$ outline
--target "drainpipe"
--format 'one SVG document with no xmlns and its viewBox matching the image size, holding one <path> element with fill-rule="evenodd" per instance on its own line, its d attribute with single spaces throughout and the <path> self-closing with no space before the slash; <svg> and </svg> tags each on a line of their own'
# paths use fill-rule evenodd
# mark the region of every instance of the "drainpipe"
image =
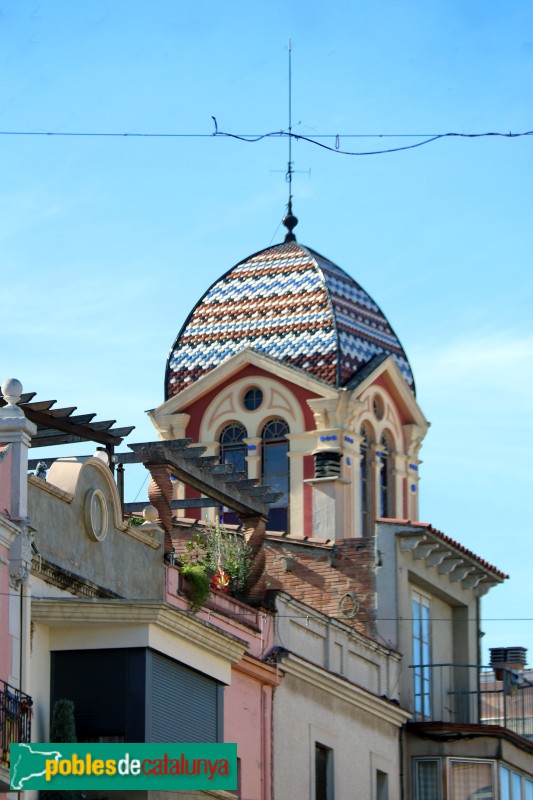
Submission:
<svg viewBox="0 0 533 800">
<path fill-rule="evenodd" d="M 400 790 L 400 800 L 404 800 L 405 795 L 404 784 L 404 749 L 403 745 L 404 727 L 404 723 L 399 730 L 399 762 L 400 760 L 399 768 Z"/>
<path fill-rule="evenodd" d="M 477 661 L 478 668 L 477 673 L 477 684 L 476 688 L 477 692 L 477 717 L 476 721 L 478 724 L 481 720 L 481 678 L 482 656 L 481 640 L 484 634 L 480 628 L 481 623 L 480 616 L 480 608 L 481 602 L 479 596 L 476 600 L 476 615 Z"/>
</svg>

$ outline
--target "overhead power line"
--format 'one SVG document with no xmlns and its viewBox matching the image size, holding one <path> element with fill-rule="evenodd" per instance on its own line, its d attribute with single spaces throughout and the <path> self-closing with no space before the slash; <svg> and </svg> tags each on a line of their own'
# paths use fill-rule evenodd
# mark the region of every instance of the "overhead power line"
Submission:
<svg viewBox="0 0 533 800">
<path fill-rule="evenodd" d="M 292 139 L 304 141 L 334 153 L 352 156 L 365 156 L 398 152 L 413 149 L 446 138 L 472 138 L 492 137 L 515 138 L 533 135 L 533 131 L 529 131 L 517 133 L 492 132 L 476 133 L 466 134 L 468 133 L 451 132 L 428 135 L 421 141 L 411 144 L 393 148 L 365 151 L 353 151 L 342 149 L 340 143 L 342 138 L 384 138 L 385 135 L 375 134 L 368 135 L 354 134 L 347 135 L 341 134 L 309 137 L 289 131 L 272 132 L 255 136 L 249 136 L 220 131 L 218 130 L 215 117 L 215 136 L 224 136 L 251 143 L 255 143 L 265 138 L 280 137 L 288 137 Z M 318 139 L 330 138 L 335 140 L 334 146 L 330 146 Z M 396 138 L 417 138 L 417 134 L 399 134 Z M 395 135 L 387 135 L 388 138 Z"/>
<path fill-rule="evenodd" d="M 254 143 L 271 138 L 288 138 L 289 140 L 302 141 L 340 155 L 365 156 L 399 152 L 416 148 L 447 138 L 457 138 L 474 139 L 492 137 L 513 139 L 533 135 L 533 131 L 513 132 L 494 131 L 475 133 L 451 132 L 430 134 L 402 133 L 356 133 L 316 134 L 311 137 L 288 130 L 273 131 L 261 134 L 240 134 L 219 130 L 216 118 L 212 117 L 216 129 L 211 133 L 147 132 L 78 131 L 18 130 L 1 130 L 0 136 L 107 138 L 165 138 L 169 139 L 186 138 L 230 138 L 249 143 Z M 348 150 L 341 147 L 341 139 L 421 139 L 421 141 L 396 147 L 361 151 Z M 331 140 L 333 144 L 327 144 L 326 140 Z"/>
</svg>

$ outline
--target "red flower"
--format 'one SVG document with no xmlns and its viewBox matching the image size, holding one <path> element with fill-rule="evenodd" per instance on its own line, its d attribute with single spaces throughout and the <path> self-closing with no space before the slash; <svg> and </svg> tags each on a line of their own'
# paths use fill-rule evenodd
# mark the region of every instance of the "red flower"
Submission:
<svg viewBox="0 0 533 800">
<path fill-rule="evenodd" d="M 218 571 L 214 576 L 211 582 L 211 587 L 218 590 L 225 592 L 229 592 L 230 577 L 221 566 Z"/>
</svg>

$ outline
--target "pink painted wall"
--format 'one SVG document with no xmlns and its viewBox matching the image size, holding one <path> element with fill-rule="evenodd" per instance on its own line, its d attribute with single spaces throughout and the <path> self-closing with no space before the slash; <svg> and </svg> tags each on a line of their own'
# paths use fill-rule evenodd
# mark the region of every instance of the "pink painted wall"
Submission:
<svg viewBox="0 0 533 800">
<path fill-rule="evenodd" d="M 272 800 L 271 778 L 272 766 L 271 742 L 272 738 L 272 709 L 273 687 L 278 677 L 275 668 L 263 663 L 262 658 L 272 648 L 274 641 L 273 615 L 253 608 L 217 591 L 212 591 L 205 609 L 198 611 L 198 617 L 223 630 L 248 642 L 248 650 L 244 660 L 232 667 L 232 683 L 224 689 L 224 741 L 237 743 L 241 769 L 241 797 L 256 800 Z M 189 604 L 185 597 L 178 595 L 179 571 L 175 568 L 166 568 L 166 599 L 168 603 L 183 610 L 188 610 Z"/>
<path fill-rule="evenodd" d="M 12 645 L 8 624 L 9 616 L 9 572 L 7 564 L 9 554 L 7 546 L 0 544 L 0 648 L 0 680 L 7 682 L 11 671 Z"/>
<path fill-rule="evenodd" d="M 256 609 L 218 591 L 211 591 L 206 606 L 198 612 L 197 616 L 223 630 L 248 642 L 248 653 L 254 657 L 261 658 L 274 644 L 274 622 L 271 614 Z M 166 602 L 185 611 L 189 610 L 188 600 L 182 595 L 178 594 L 179 578 L 179 570 L 175 568 L 166 568 Z"/>
<path fill-rule="evenodd" d="M 7 546 L 0 544 L 0 601 L 0 680 L 7 682 L 11 671 L 12 645 L 8 627 L 9 611 L 9 572 L 7 564 L 9 554 Z M 0 516 L 11 511 L 11 476 L 12 454 L 11 449 L 6 451 L 7 445 L 0 445 L 0 493 Z"/>
<path fill-rule="evenodd" d="M 225 705 L 224 740 L 230 742 L 237 742 L 240 762 L 241 794 L 242 798 L 257 798 L 257 800 L 271 800 L 272 794 L 271 781 L 272 701 L 272 687 L 254 679 L 249 675 L 241 673 L 238 666 L 232 670 L 232 685 L 226 688 L 224 700 Z"/>
</svg>

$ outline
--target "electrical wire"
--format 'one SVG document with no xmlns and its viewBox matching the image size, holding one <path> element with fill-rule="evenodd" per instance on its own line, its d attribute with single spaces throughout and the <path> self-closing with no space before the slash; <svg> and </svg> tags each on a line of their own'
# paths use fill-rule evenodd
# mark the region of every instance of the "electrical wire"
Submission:
<svg viewBox="0 0 533 800">
<path fill-rule="evenodd" d="M 454 132 L 450 132 L 432 135 L 416 143 L 399 147 L 367 151 L 350 151 L 339 148 L 342 135 L 336 133 L 335 137 L 330 136 L 321 138 L 335 138 L 335 146 L 330 146 L 318 140 L 319 137 L 310 137 L 287 131 L 272 132 L 256 136 L 249 137 L 216 130 L 214 135 L 228 137 L 251 143 L 255 143 L 269 137 L 287 137 L 313 144 L 330 152 L 342 155 L 357 156 L 365 156 L 399 152 L 420 147 L 445 138 L 472 138 L 493 137 L 514 138 L 533 135 L 533 131 L 517 133 L 490 132 L 469 134 Z"/>
<path fill-rule="evenodd" d="M 312 137 L 288 130 L 273 131 L 261 134 L 240 134 L 219 130 L 216 118 L 212 117 L 216 129 L 211 133 L 140 132 L 76 131 L 58 131 L 0 130 L 0 136 L 70 137 L 139 138 L 202 138 L 225 137 L 249 143 L 255 143 L 270 138 L 289 138 L 289 140 L 302 141 L 340 155 L 357 156 L 366 156 L 393 153 L 417 148 L 445 138 L 459 138 L 474 139 L 490 137 L 515 138 L 533 136 L 533 131 L 513 132 L 494 131 L 475 133 L 450 132 L 431 134 L 402 133 L 396 134 L 371 133 L 327 134 L 317 134 Z M 341 139 L 353 139 L 356 138 L 388 138 L 421 138 L 422 140 L 415 143 L 392 148 L 358 151 L 341 149 L 340 144 Z M 334 145 L 330 146 L 322 141 L 329 139 L 334 140 Z"/>
<path fill-rule="evenodd" d="M 323 622 L 325 618 L 342 622 L 345 618 L 341 616 L 330 616 L 326 615 L 316 616 L 312 614 L 283 614 L 273 613 L 279 619 L 286 619 L 313 620 Z M 133 598 L 129 597 L 111 598 L 96 598 L 96 602 L 121 602 L 125 603 L 138 602 L 161 602 L 161 598 Z M 482 624 L 488 622 L 533 622 L 533 618 L 521 617 L 510 618 L 506 617 L 499 618 L 481 617 Z M 66 602 L 70 602 L 72 598 L 64 596 L 48 596 L 28 595 L 33 601 L 55 601 L 60 600 Z M 232 616 L 241 616 L 246 617 L 262 615 L 267 612 L 251 609 L 250 611 L 232 612 Z M 414 621 L 412 617 L 386 617 L 376 616 L 372 621 Z M 430 622 L 452 622 L 455 618 L 447 617 L 432 617 Z M 18 592 L 0 592 L 0 596 L 8 596 L 19 597 Z M 78 596 L 74 599 L 87 600 L 94 604 L 95 598 L 86 598 Z M 477 622 L 477 618 L 468 618 L 465 622 Z M 212 612 L 217 610 L 211 608 Z"/>
</svg>

